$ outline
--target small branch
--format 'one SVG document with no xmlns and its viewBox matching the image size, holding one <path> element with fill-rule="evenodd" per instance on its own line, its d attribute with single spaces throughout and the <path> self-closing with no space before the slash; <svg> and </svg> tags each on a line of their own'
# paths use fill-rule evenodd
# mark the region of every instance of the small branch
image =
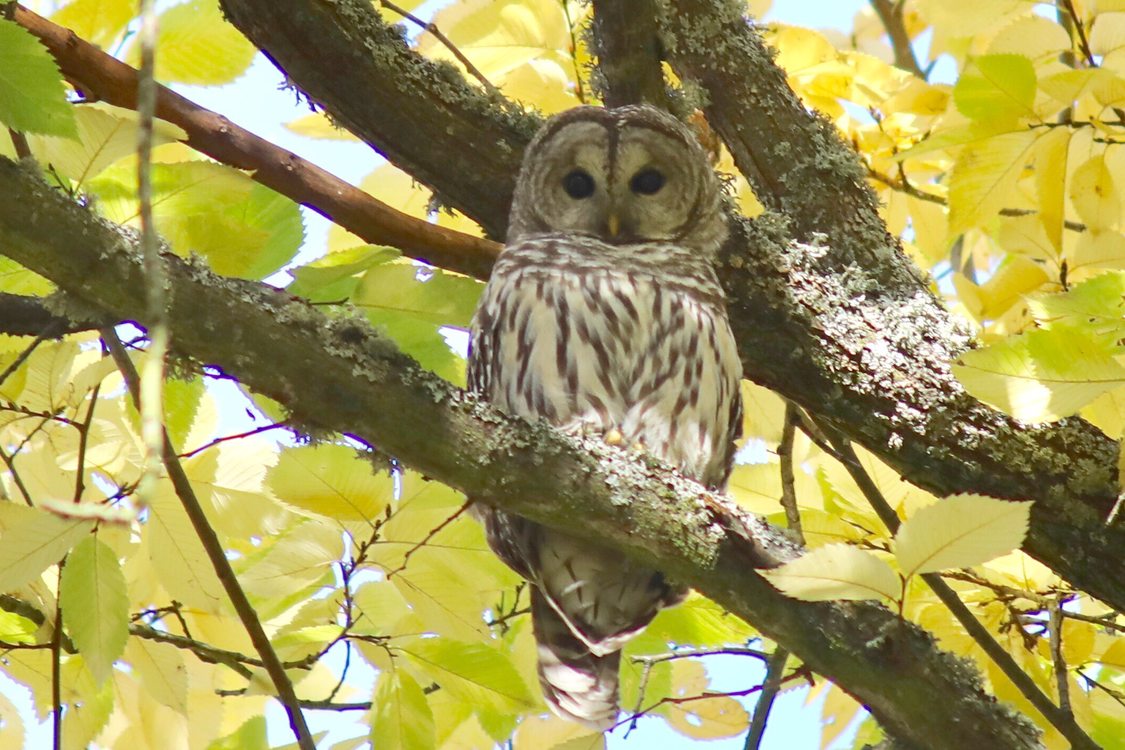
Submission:
<svg viewBox="0 0 1125 750">
<path fill-rule="evenodd" d="M 329 700 L 322 701 L 310 700 L 300 700 L 299 704 L 301 708 L 311 710 L 323 710 L 344 712 L 349 711 L 366 711 L 372 709 L 372 702 L 335 703 Z"/>
<path fill-rule="evenodd" d="M 160 85 L 156 93 L 156 116 L 181 127 L 189 134 L 186 144 L 224 164 L 246 171 L 256 181 L 312 209 L 370 243 L 393 246 L 413 258 L 485 280 L 500 246 L 496 243 L 461 233 L 406 215 L 301 158 L 237 126 L 224 117 L 201 107 Z M 82 90 L 101 100 L 128 109 L 137 109 L 137 71 L 64 29 L 20 6 L 14 20 L 39 38 L 54 56 L 64 75 Z"/>
<path fill-rule="evenodd" d="M 9 455 L 0 445 L 0 460 L 7 468 L 12 477 L 13 481 L 23 497 L 26 504 L 30 507 L 34 505 L 30 494 L 26 486 L 23 482 L 14 464 L 15 455 Z"/>
<path fill-rule="evenodd" d="M 85 490 L 85 462 L 90 428 L 101 387 L 100 380 L 92 389 L 90 395 L 90 404 L 84 421 L 78 425 L 79 435 L 79 442 L 77 458 L 74 503 L 80 503 Z"/>
<path fill-rule="evenodd" d="M 758 750 L 764 735 L 769 715 L 776 697 L 780 690 L 785 667 L 789 657 L 788 651 L 778 645 L 768 661 L 766 677 L 762 685 L 762 689 L 753 713 L 746 741 L 744 745 L 744 750 Z"/>
<path fill-rule="evenodd" d="M 1071 0 L 1060 0 L 1070 18 L 1074 29 L 1078 36 L 1079 47 L 1083 55 L 1088 66 L 1092 68 L 1097 66 L 1096 60 L 1089 44 L 1084 25 L 1075 8 Z"/>
<path fill-rule="evenodd" d="M 1032 705 L 1051 724 L 1076 748 L 1083 750 L 1098 750 L 1098 746 L 1075 721 L 1073 715 L 1053 704 L 1050 699 L 1020 667 L 1012 657 L 977 619 L 949 585 L 936 572 L 921 576 L 976 643 Z M 838 434 L 832 440 L 838 453 L 844 457 L 844 466 L 892 535 L 897 532 L 900 523 L 896 514 L 860 463 L 849 442 Z"/>
<path fill-rule="evenodd" d="M 276 689 L 278 696 L 288 715 L 290 724 L 301 750 L 317 750 L 302 713 L 292 684 L 258 618 L 257 614 L 240 585 L 217 535 L 211 526 L 177 457 L 165 430 L 163 436 L 163 465 L 198 537 L 204 548 L 213 567 Z M 112 329 L 103 329 L 102 335 L 125 380 L 135 405 L 139 406 L 140 386 L 138 374 L 123 345 Z"/>
<path fill-rule="evenodd" d="M 440 30 L 433 22 L 427 23 L 393 3 L 386 0 L 376 0 L 377 4 L 388 9 L 432 35 L 437 41 L 447 48 L 454 57 L 460 62 L 467 72 L 481 84 L 491 96 L 502 98 L 502 94 L 450 40 Z"/>
<path fill-rule="evenodd" d="M 1120 632 L 1125 634 L 1125 625 L 1115 622 L 1116 618 L 1123 616 L 1119 613 L 1113 612 L 1100 616 L 1092 616 L 1066 610 L 1062 610 L 1062 617 L 1087 622 L 1098 625 L 1102 627 Z"/>
<path fill-rule="evenodd" d="M 889 38 L 895 59 L 895 65 L 923 80 L 927 78 L 926 74 L 919 66 L 912 47 L 912 42 L 906 30 L 904 22 L 904 10 L 905 2 L 901 0 L 870 0 L 871 6 L 879 17 Z"/>
<path fill-rule="evenodd" d="M 726 655 L 749 656 L 767 663 L 772 655 L 759 649 L 745 647 L 724 647 L 720 648 L 692 648 L 678 649 L 667 653 L 648 656 L 632 656 L 632 662 L 650 666 L 657 663 L 687 658 L 694 658 L 719 655 Z"/>
<path fill-rule="evenodd" d="M 1063 627 L 1062 606 L 1058 599 L 1053 599 L 1050 605 L 1049 612 L 1049 635 L 1050 647 L 1056 680 L 1059 708 L 1068 714 L 1073 715 L 1070 702 L 1068 678 L 1066 663 L 1062 650 L 1062 631 Z"/>
<path fill-rule="evenodd" d="M 8 132 L 13 145 L 14 150 L 18 158 L 22 160 L 25 159 L 33 158 L 26 136 L 20 131 L 9 128 Z"/>
<path fill-rule="evenodd" d="M 785 511 L 788 527 L 796 536 L 803 546 L 805 542 L 795 492 L 795 484 L 792 453 L 794 444 L 795 430 L 798 419 L 798 408 L 791 402 L 786 401 L 783 431 L 778 450 L 780 468 L 782 492 L 781 503 Z"/>
<path fill-rule="evenodd" d="M 467 510 L 472 501 L 466 501 L 452 514 L 428 532 L 422 540 L 413 545 L 405 553 L 402 563 L 394 570 L 387 573 L 386 577 L 388 580 L 405 569 L 411 556 L 433 539 L 439 533 L 463 514 Z"/>
<path fill-rule="evenodd" d="M 53 750 L 61 750 L 62 744 L 62 710 L 61 687 L 61 663 L 63 628 L 61 602 L 61 597 L 56 596 L 55 615 L 51 643 L 51 683 L 52 707 L 52 734 Z M 59 563 L 56 591 L 60 591 L 62 573 L 65 563 L 65 559 Z"/>
<path fill-rule="evenodd" d="M 274 430 L 279 429 L 288 428 L 290 425 L 288 420 L 284 420 L 273 423 L 235 434 L 227 435 L 216 438 L 192 450 L 180 454 L 178 458 L 187 459 L 212 448 L 225 442 L 242 439 Z"/>
</svg>

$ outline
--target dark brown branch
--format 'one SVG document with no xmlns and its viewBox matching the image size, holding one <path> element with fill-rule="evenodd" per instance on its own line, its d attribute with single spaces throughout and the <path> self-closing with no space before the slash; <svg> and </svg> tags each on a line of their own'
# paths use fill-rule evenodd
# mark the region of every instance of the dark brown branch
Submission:
<svg viewBox="0 0 1125 750">
<path fill-rule="evenodd" d="M 297 421 L 359 436 L 419 470 L 472 496 L 489 498 L 506 509 L 572 533 L 596 536 L 692 585 L 775 640 L 865 704 L 889 733 L 923 747 L 1034 748 L 1038 742 L 1031 726 L 987 697 L 975 674 L 954 657 L 937 649 L 931 638 L 881 606 L 800 602 L 783 596 L 751 571 L 795 554 L 781 531 L 744 515 L 699 487 L 650 462 L 640 463 L 594 439 L 578 444 L 541 424 L 531 425 L 481 405 L 424 371 L 360 320 L 326 318 L 317 310 L 267 285 L 216 277 L 204 268 L 167 254 L 170 326 L 179 350 L 202 361 L 220 363 L 245 384 L 288 405 Z M 0 159 L 0 191 L 12 200 L 0 202 L 0 245 L 17 262 L 46 275 L 78 299 L 127 316 L 143 314 L 138 296 L 142 275 L 132 235 L 102 221 L 54 191 L 28 170 Z M 943 695 L 943 711 L 933 711 L 933 695 Z M 31 215 L 16 207 L 36 205 Z"/>
<path fill-rule="evenodd" d="M 667 111 L 669 104 L 662 68 L 662 53 L 656 20 L 657 16 L 655 0 L 593 0 L 594 17 L 592 30 L 603 92 L 601 96 L 607 107 L 616 107 L 631 104 L 647 103 Z"/>
<path fill-rule="evenodd" d="M 480 278 L 486 278 L 499 248 L 497 244 L 405 215 L 296 155 L 274 145 L 162 86 L 157 91 L 156 116 L 183 128 L 188 134 L 187 144 L 221 162 L 248 171 L 255 180 L 301 204 L 306 205 L 370 243 L 395 247 L 409 256 Z M 21 6 L 16 11 L 15 20 L 38 37 L 55 57 L 64 75 L 87 95 L 124 108 L 137 109 L 137 71 L 69 32 Z M 317 51 L 311 44 L 308 50 L 315 55 Z M 348 77 L 333 75 L 342 81 Z"/>
<path fill-rule="evenodd" d="M 878 16 L 888 36 L 895 59 L 896 66 L 924 80 L 928 77 L 919 66 L 912 47 L 912 42 L 905 28 L 904 17 L 905 2 L 901 0 L 870 0 L 870 4 Z"/>
</svg>

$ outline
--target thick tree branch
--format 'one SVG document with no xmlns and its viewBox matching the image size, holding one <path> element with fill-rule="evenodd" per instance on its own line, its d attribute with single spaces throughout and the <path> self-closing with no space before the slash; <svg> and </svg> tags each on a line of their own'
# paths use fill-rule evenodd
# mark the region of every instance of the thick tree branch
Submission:
<svg viewBox="0 0 1125 750">
<path fill-rule="evenodd" d="M 52 313 L 44 307 L 42 298 L 4 293 L 0 293 L 0 333 L 9 335 L 58 337 L 70 333 L 98 328 L 116 322 L 105 318 L 86 318 L 74 320 Z"/>
<path fill-rule="evenodd" d="M 970 344 L 970 337 L 954 323 L 885 229 L 857 159 L 825 121 L 810 115 L 794 94 L 762 42 L 732 4 L 710 0 L 661 0 L 665 52 L 682 77 L 697 80 L 712 97 L 706 112 L 765 203 L 783 211 L 786 220 L 737 221 L 720 270 L 747 375 L 835 424 L 842 432 L 900 470 L 908 480 L 940 495 L 973 491 L 1009 498 L 1037 500 L 1026 550 L 1093 595 L 1125 610 L 1125 527 L 1105 525 L 1116 496 L 1116 444 L 1080 419 L 1029 429 L 970 398 L 952 376 L 948 363 Z M 414 55 L 362 0 L 309 4 L 299 0 L 222 0 L 230 19 L 328 110 L 498 237 L 502 236 L 516 168 L 534 121 L 497 106 L 443 69 Z M 348 69 L 347 81 L 330 71 Z M 808 244 L 791 246 L 793 236 Z"/>
<path fill-rule="evenodd" d="M 480 223 L 491 238 L 504 237 L 514 181 L 524 148 L 540 121 L 507 99 L 487 96 L 468 84 L 453 66 L 431 62 L 408 50 L 402 30 L 384 23 L 368 2 L 361 0 L 327 3 L 298 0 L 221 0 L 227 17 L 312 98 L 326 107 L 336 120 L 433 190 L 444 204 L 461 210 Z"/>
<path fill-rule="evenodd" d="M 667 111 L 669 103 L 664 81 L 655 0 L 593 0 L 594 17 L 593 32 L 605 106 L 616 107 L 631 104 L 647 103 Z"/>
<path fill-rule="evenodd" d="M 878 16 L 888 36 L 895 59 L 896 66 L 924 80 L 928 77 L 919 66 L 912 47 L 912 42 L 906 30 L 904 20 L 905 0 L 870 0 L 870 5 Z"/>
<path fill-rule="evenodd" d="M 157 91 L 156 116 L 181 127 L 189 134 L 186 144 L 223 163 L 249 171 L 254 180 L 314 210 L 372 244 L 387 245 L 398 248 L 408 256 L 485 280 L 500 246 L 493 242 L 451 230 L 404 214 L 311 163 L 239 127 L 221 115 L 208 110 L 162 86 Z M 76 36 L 71 32 L 18 5 L 14 20 L 36 35 L 51 51 L 64 75 L 88 96 L 124 108 L 137 109 L 137 71 Z"/>
<path fill-rule="evenodd" d="M 637 464 L 596 440 L 578 444 L 541 424 L 530 425 L 481 405 L 424 371 L 360 320 L 325 318 L 320 312 L 266 285 L 216 277 L 205 268 L 166 254 L 169 289 L 169 316 L 174 339 L 185 354 L 221 365 L 251 387 L 291 406 L 295 419 L 361 437 L 430 476 L 540 522 L 576 533 L 601 537 L 692 585 L 748 621 L 867 705 L 889 733 L 921 748 L 1038 748 L 1035 728 L 985 695 L 976 676 L 957 659 L 937 649 L 931 638 L 881 606 L 808 603 L 785 598 L 751 570 L 793 555 L 781 531 L 737 513 L 697 486 L 651 463 Z M 0 159 L 0 192 L 11 199 L 0 203 L 0 245 L 11 258 L 47 276 L 80 300 L 126 317 L 144 317 L 137 294 L 143 276 L 134 237 L 58 194 L 25 168 Z M 942 711 L 934 711 L 933 696 L 943 696 Z"/>
</svg>

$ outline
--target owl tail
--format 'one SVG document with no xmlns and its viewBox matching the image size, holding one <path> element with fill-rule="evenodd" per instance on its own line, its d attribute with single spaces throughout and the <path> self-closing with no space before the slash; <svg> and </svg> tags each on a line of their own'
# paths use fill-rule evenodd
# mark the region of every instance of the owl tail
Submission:
<svg viewBox="0 0 1125 750">
<path fill-rule="evenodd" d="M 615 724 L 618 713 L 618 683 L 620 650 L 600 656 L 591 653 L 588 646 L 576 637 L 564 620 L 549 603 L 536 586 L 531 591 L 532 617 L 538 649 L 538 670 L 543 694 L 550 708 L 560 716 L 599 731 L 607 730 Z"/>
</svg>

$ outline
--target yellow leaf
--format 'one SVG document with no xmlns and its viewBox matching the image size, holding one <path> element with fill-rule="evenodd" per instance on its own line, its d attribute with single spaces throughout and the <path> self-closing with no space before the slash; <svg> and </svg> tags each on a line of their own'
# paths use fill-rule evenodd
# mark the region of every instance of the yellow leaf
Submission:
<svg viewBox="0 0 1125 750">
<path fill-rule="evenodd" d="M 152 641 L 142 638 L 135 637 L 130 639 L 125 653 L 125 657 L 137 674 L 148 695 L 165 706 L 169 706 L 181 714 L 187 716 L 187 673 L 182 652 L 171 644 Z"/>
<path fill-rule="evenodd" d="M 732 698 L 719 695 L 714 697 L 702 697 L 677 703 L 664 704 L 659 710 L 671 728 L 688 737 L 695 739 L 716 739 L 735 736 L 744 732 L 749 722 L 749 716 L 743 707 Z M 710 687 L 705 667 L 697 661 L 680 660 L 672 663 L 672 697 L 677 699 L 692 698 L 705 695 Z"/>
<path fill-rule="evenodd" d="M 535 699 L 506 654 L 488 644 L 460 642 L 445 638 L 430 638 L 415 641 L 401 647 L 401 651 L 420 669 L 456 697 L 471 704 L 478 709 L 506 712 L 519 712 L 535 707 Z"/>
<path fill-rule="evenodd" d="M 837 685 L 830 685 L 822 709 L 822 721 L 821 748 L 826 748 L 845 731 L 861 708 L 860 704 Z"/>
<path fill-rule="evenodd" d="M 49 566 L 58 562 L 71 548 L 85 537 L 93 527 L 92 522 L 84 520 L 64 519 L 40 509 L 20 505 L 10 502 L 1 502 L 0 507 L 0 591 L 12 591 L 35 579 Z"/>
<path fill-rule="evenodd" d="M 1089 277 L 1091 273 L 1103 269 L 1125 268 L 1125 235 L 1118 231 L 1112 230 L 1103 232 L 1084 232 L 1080 234 L 1073 250 L 1070 254 L 1069 265 L 1072 280 L 1081 280 Z"/>
<path fill-rule="evenodd" d="M 1030 15 L 1014 21 L 1001 29 L 991 41 L 988 48 L 989 54 L 1016 54 L 1025 56 L 1038 63 L 1042 63 L 1056 60 L 1061 52 L 1071 50 L 1071 38 L 1066 29 L 1052 18 L 1046 18 L 1040 15 Z"/>
<path fill-rule="evenodd" d="M 953 90 L 954 101 L 959 111 L 971 120 L 1013 123 L 1022 118 L 1034 116 L 1033 106 L 1037 85 L 1035 69 L 1030 59 L 1022 55 L 996 54 L 974 58 L 971 65 L 963 72 Z"/>
<path fill-rule="evenodd" d="M 512 739 L 514 750 L 555 750 L 561 745 L 574 741 L 580 742 L 587 741 L 588 745 L 578 745 L 585 750 L 605 750 L 605 735 L 601 733 L 593 733 L 588 729 L 574 722 L 567 721 L 554 715 L 538 716 L 532 715 L 521 721 Z"/>
<path fill-rule="evenodd" d="M 143 534 L 145 550 L 161 584 L 172 597 L 185 604 L 208 613 L 220 613 L 226 598 L 225 592 L 195 531 L 170 483 L 163 479 L 150 500 L 149 513 Z"/>
<path fill-rule="evenodd" d="M 372 522 L 381 516 L 394 494 L 394 479 L 387 473 L 376 474 L 370 462 L 360 458 L 353 448 L 340 445 L 318 445 L 288 448 L 282 451 L 277 464 L 269 471 L 266 483 L 278 498 L 291 506 L 322 516 L 339 520 Z"/>
<path fill-rule="evenodd" d="M 1099 13 L 1095 19 L 1093 26 L 1089 34 L 1089 44 L 1092 52 L 1102 57 L 1102 64 L 1112 69 L 1120 71 L 1125 65 L 1125 13 Z"/>
<path fill-rule="evenodd" d="M 117 557 L 109 547 L 94 535 L 84 538 L 68 556 L 60 581 L 60 602 L 66 627 L 83 657 L 96 682 L 101 685 L 110 675 L 114 661 L 123 653 L 128 637 L 128 605 L 125 580 Z"/>
<path fill-rule="evenodd" d="M 873 555 L 846 544 L 834 544 L 818 548 L 778 568 L 761 573 L 773 585 L 788 596 L 808 601 L 884 599 L 896 600 L 901 594 L 901 585 L 898 576 L 886 563 Z"/>
<path fill-rule="evenodd" d="M 1040 138 L 1035 147 L 1034 165 L 1038 202 L 1038 216 L 1056 254 L 1062 250 L 1062 235 L 1065 216 L 1065 190 L 1067 170 L 1067 159 L 1070 141 L 1070 131 L 1066 128 L 1056 128 Z"/>
<path fill-rule="evenodd" d="M 24 750 L 24 726 L 21 712 L 4 694 L 0 693 L 0 750 Z"/>
<path fill-rule="evenodd" d="M 1000 317 L 1022 299 L 1024 295 L 1037 291 L 1050 280 L 1042 265 L 1017 255 L 1011 255 L 993 276 L 978 289 L 982 305 L 981 314 L 984 319 L 995 319 Z"/>
<path fill-rule="evenodd" d="M 284 124 L 287 129 L 297 134 L 312 138 L 334 140 L 359 141 L 356 137 L 345 129 L 335 126 L 323 112 L 315 112 Z"/>
<path fill-rule="evenodd" d="M 1090 159 L 1077 168 L 1071 178 L 1069 196 L 1080 217 L 1090 230 L 1098 232 L 1118 224 L 1121 210 L 1121 199 L 1112 174 L 1106 164 L 1104 156 L 1099 154 Z"/>
<path fill-rule="evenodd" d="M 81 38 L 107 50 L 126 29 L 127 25 L 136 13 L 137 6 L 133 0 L 73 0 L 51 16 L 52 21 L 73 31 Z"/>
<path fill-rule="evenodd" d="M 957 234 L 984 223 L 1012 201 L 1017 181 L 1034 152 L 1033 148 L 1039 136 L 1036 132 L 1026 130 L 1004 133 L 971 143 L 962 150 L 955 163 L 950 181 L 950 233 Z"/>
<path fill-rule="evenodd" d="M 166 9 L 159 17 L 155 76 L 162 82 L 177 82 L 204 86 L 225 84 L 241 76 L 249 66 L 257 50 L 237 29 L 225 20 L 216 0 L 190 0 Z M 130 47 L 127 59 L 136 64 L 139 60 L 139 40 Z"/>
<path fill-rule="evenodd" d="M 958 495 L 921 509 L 901 526 L 895 538 L 895 553 L 903 575 L 910 576 L 957 567 L 968 567 L 979 564 L 1019 547 L 1027 531 L 1031 502 L 1009 502 L 977 495 Z"/>
<path fill-rule="evenodd" d="M 1026 422 L 1052 421 L 1072 414 L 1101 394 L 1125 384 L 1125 368 L 1114 357 L 1105 344 L 1094 339 L 1090 333 L 1074 326 L 1061 325 L 1046 329 L 1032 330 L 981 349 L 965 352 L 953 369 L 956 376 L 972 395 Z"/>
</svg>

